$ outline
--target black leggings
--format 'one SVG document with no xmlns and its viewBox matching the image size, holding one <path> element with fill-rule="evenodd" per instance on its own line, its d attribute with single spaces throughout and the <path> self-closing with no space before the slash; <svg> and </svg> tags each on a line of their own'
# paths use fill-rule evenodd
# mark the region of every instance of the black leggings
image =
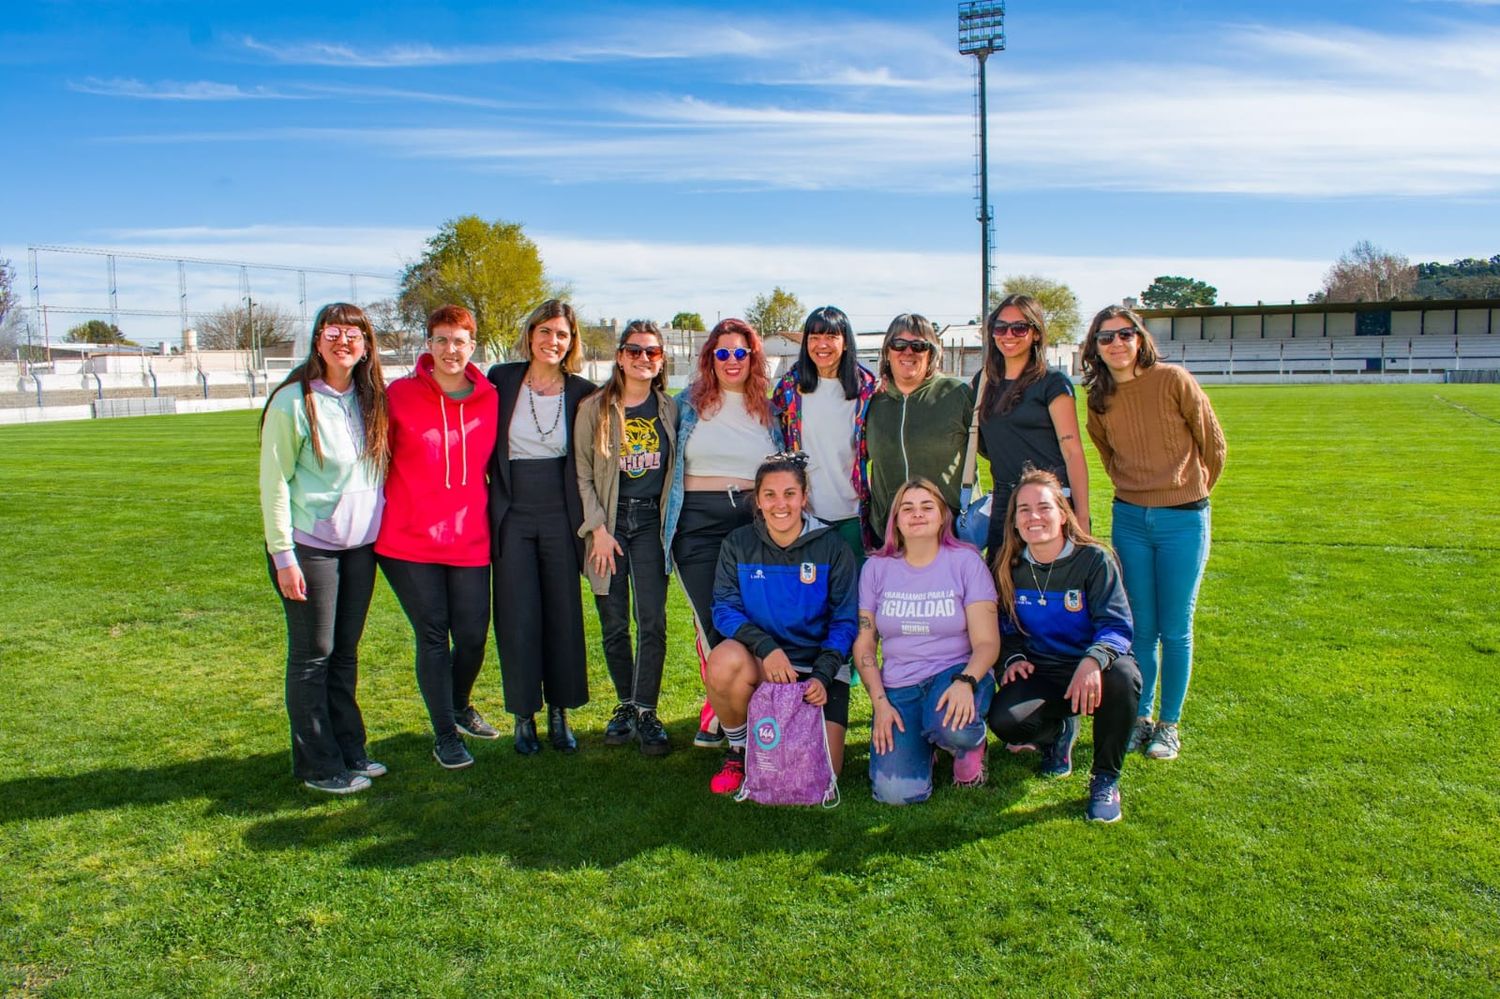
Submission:
<svg viewBox="0 0 1500 999">
<path fill-rule="evenodd" d="M 1032 742 L 1043 743 L 1055 739 L 1062 721 L 1073 714 L 1070 703 L 1064 696 L 1073 672 L 1044 674 L 1038 669 L 1030 676 L 999 687 L 994 696 L 987 717 L 989 726 L 999 739 L 1012 743 Z M 1135 721 L 1141 690 L 1141 676 L 1135 660 L 1129 656 L 1120 656 L 1102 675 L 1102 701 L 1094 713 L 1094 756 L 1092 772 L 1118 778 Z"/>
<path fill-rule="evenodd" d="M 490 566 L 465 567 L 407 561 L 379 555 L 379 564 L 412 626 L 415 637 L 415 668 L 418 685 L 429 713 L 434 732 L 439 736 L 456 731 L 455 714 L 469 707 L 472 690 L 485 658 L 490 615 Z"/>
<path fill-rule="evenodd" d="M 753 522 L 752 498 L 748 491 L 732 490 L 686 491 L 672 545 L 673 563 L 693 610 L 708 651 L 724 639 L 712 625 L 713 590 L 720 548 L 724 539 L 732 530 Z"/>
</svg>

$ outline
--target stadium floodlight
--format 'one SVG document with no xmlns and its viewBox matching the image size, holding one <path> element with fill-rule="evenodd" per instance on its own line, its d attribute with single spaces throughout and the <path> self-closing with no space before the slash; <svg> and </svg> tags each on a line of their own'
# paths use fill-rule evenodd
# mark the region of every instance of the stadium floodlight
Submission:
<svg viewBox="0 0 1500 999">
<path fill-rule="evenodd" d="M 1001 0 L 988 0 L 988 2 L 965 2 L 958 5 L 959 29 L 959 50 L 961 54 L 975 56 L 977 63 L 977 91 L 976 112 L 978 120 L 977 149 L 977 172 L 978 220 L 981 225 L 981 308 L 979 313 L 981 325 L 989 310 L 989 300 L 992 215 L 988 199 L 986 65 L 987 57 L 994 52 L 1004 50 L 1006 45 L 1004 26 L 1005 3 Z"/>
</svg>

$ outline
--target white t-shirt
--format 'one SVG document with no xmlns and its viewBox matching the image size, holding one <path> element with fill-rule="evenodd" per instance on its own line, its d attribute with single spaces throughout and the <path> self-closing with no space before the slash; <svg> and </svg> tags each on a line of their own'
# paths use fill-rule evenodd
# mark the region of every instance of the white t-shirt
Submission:
<svg viewBox="0 0 1500 999">
<path fill-rule="evenodd" d="M 743 393 L 726 392 L 721 395 L 721 407 L 710 417 L 701 417 L 691 431 L 683 449 L 684 473 L 697 476 L 716 476 L 753 479 L 759 467 L 775 449 L 769 428 L 763 425 L 748 411 Z"/>
<path fill-rule="evenodd" d="M 859 511 L 858 497 L 852 479 L 856 453 L 854 419 L 859 399 L 845 399 L 843 386 L 837 378 L 820 378 L 817 390 L 803 394 L 801 416 L 802 445 L 810 459 L 808 467 L 811 512 L 825 522 L 856 517 Z"/>
<path fill-rule="evenodd" d="M 563 417 L 565 393 L 561 392 L 554 396 L 537 395 L 523 382 L 508 430 L 510 458 L 515 459 L 552 459 L 566 456 L 568 436 Z"/>
</svg>

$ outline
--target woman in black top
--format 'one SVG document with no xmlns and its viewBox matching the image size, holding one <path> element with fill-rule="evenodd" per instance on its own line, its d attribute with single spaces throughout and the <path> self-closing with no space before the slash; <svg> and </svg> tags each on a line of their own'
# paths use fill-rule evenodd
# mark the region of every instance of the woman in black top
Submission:
<svg viewBox="0 0 1500 999">
<path fill-rule="evenodd" d="M 540 751 L 534 715 L 546 701 L 549 739 L 556 750 L 576 752 L 576 740 L 567 723 L 566 711 L 588 701 L 587 668 L 579 577 L 583 567 L 582 509 L 571 437 L 579 404 L 596 386 L 577 374 L 583 355 L 573 306 L 555 299 L 540 304 L 529 317 L 518 346 L 523 361 L 492 366 L 487 377 L 498 389 L 499 431 L 490 472 L 490 504 L 494 574 L 494 623 L 507 710 L 515 716 L 515 751 L 526 756 Z"/>
<path fill-rule="evenodd" d="M 990 462 L 994 486 L 987 551 L 994 552 L 1005 537 L 1004 509 L 1026 466 L 1053 473 L 1061 483 L 1084 533 L 1090 530 L 1087 465 L 1082 447 L 1073 384 L 1064 372 L 1048 367 L 1045 358 L 1045 320 L 1040 303 L 1030 295 L 1014 294 L 1003 299 L 987 319 L 985 353 L 986 385 L 980 400 L 980 451 Z"/>
</svg>

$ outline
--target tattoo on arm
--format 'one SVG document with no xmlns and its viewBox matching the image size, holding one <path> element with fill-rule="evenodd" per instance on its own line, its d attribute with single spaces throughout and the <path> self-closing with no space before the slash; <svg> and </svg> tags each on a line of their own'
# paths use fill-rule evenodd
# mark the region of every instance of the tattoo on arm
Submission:
<svg viewBox="0 0 1500 999">
<path fill-rule="evenodd" d="M 1074 434 L 1068 434 L 1067 435 L 1063 435 L 1058 438 L 1060 443 L 1064 443 L 1076 439 Z"/>
<path fill-rule="evenodd" d="M 874 622 L 867 617 L 861 617 L 859 620 L 859 631 L 873 631 L 874 627 Z"/>
</svg>

